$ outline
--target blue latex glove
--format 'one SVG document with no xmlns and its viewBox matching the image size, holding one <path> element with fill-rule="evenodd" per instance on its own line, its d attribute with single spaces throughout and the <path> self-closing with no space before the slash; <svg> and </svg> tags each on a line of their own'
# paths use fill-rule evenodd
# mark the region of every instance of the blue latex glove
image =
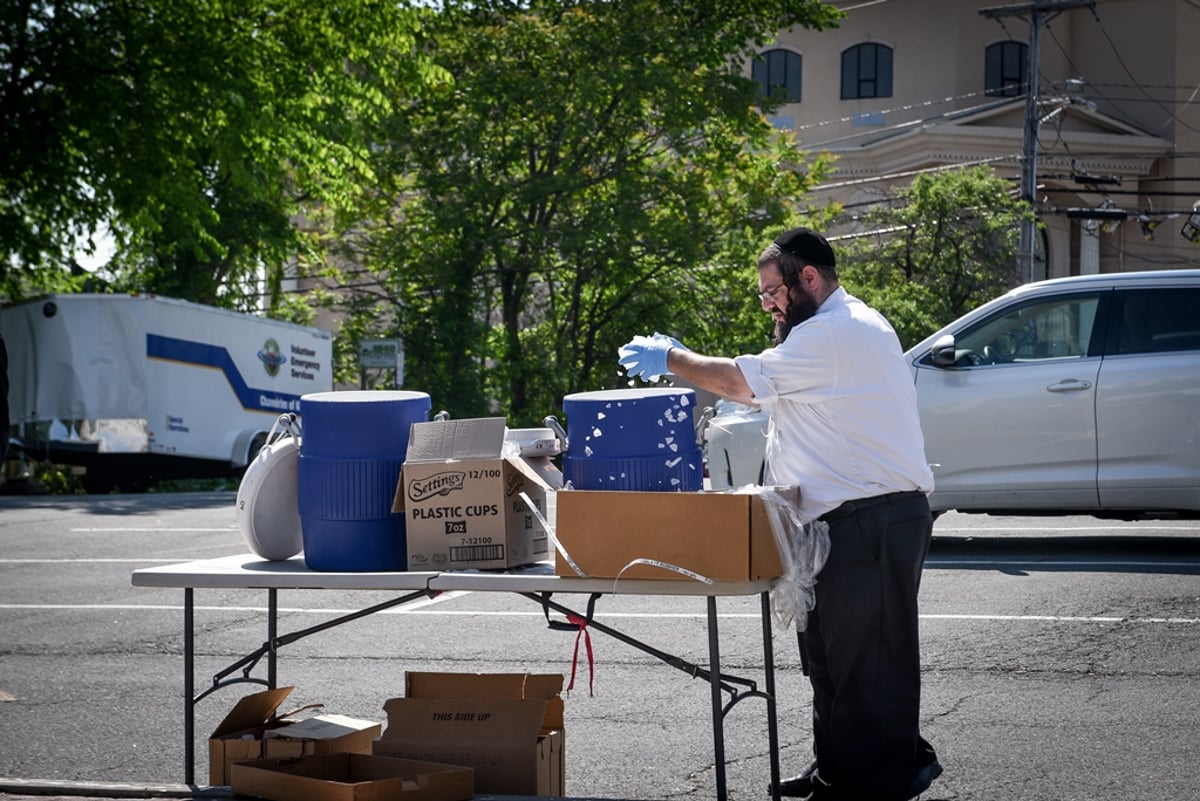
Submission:
<svg viewBox="0 0 1200 801">
<path fill-rule="evenodd" d="M 652 337 L 638 336 L 619 349 L 619 363 L 623 366 L 630 377 L 638 377 L 652 381 L 661 376 L 671 374 L 667 364 L 667 355 L 672 348 L 687 350 L 680 342 L 672 337 L 656 332 Z"/>
</svg>

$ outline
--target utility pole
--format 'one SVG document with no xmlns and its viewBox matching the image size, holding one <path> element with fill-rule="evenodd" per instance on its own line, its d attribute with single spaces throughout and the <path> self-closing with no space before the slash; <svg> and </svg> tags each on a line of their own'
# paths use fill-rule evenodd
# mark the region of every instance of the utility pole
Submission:
<svg viewBox="0 0 1200 801">
<path fill-rule="evenodd" d="M 1085 7 L 1094 10 L 1095 0 L 1045 0 L 1047 1 L 982 8 L 979 13 L 987 18 L 996 19 L 1012 16 L 1029 19 L 1029 40 L 1027 50 L 1027 80 L 1020 181 L 1021 197 L 1029 203 L 1031 210 L 1036 208 L 1036 180 L 1037 138 L 1040 121 L 1038 97 L 1040 29 L 1061 11 Z M 1032 218 L 1021 223 L 1018 260 L 1027 281 L 1034 280 L 1036 229 L 1036 219 Z"/>
</svg>

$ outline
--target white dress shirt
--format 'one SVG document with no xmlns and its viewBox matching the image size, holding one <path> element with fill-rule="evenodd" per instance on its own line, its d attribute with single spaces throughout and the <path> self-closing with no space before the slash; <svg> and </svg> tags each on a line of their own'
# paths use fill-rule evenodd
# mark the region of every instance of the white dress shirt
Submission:
<svg viewBox="0 0 1200 801">
<path fill-rule="evenodd" d="M 814 316 L 795 327 L 784 342 L 757 355 L 738 356 L 735 361 L 755 395 L 755 402 L 770 415 L 766 449 L 765 483 L 800 487 L 800 515 L 812 520 L 848 501 L 901 491 L 933 491 L 933 476 L 925 455 L 913 379 L 894 330 L 884 317 L 840 287 L 823 302 Z"/>
</svg>

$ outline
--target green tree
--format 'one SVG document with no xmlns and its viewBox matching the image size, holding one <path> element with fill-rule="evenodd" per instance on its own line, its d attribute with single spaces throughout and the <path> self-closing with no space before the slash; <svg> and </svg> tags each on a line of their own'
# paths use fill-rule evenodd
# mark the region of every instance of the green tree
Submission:
<svg viewBox="0 0 1200 801">
<path fill-rule="evenodd" d="M 813 0 L 671 3 L 636 0 L 579 3 L 563 0 L 447 6 L 426 31 L 425 51 L 455 79 L 402 107 L 379 134 L 381 175 L 393 175 L 356 231 L 354 262 L 366 264 L 370 277 L 358 294 L 376 293 L 371 307 L 380 335 L 401 334 L 406 344 L 406 385 L 429 392 L 437 405 L 459 416 L 503 412 L 515 424 L 531 424 L 555 410 L 566 393 L 618 385 L 616 348 L 634 334 L 668 330 L 697 347 L 718 346 L 727 352 L 747 342 L 764 343 L 766 328 L 753 299 L 754 259 L 765 235 L 804 217 L 803 196 L 828 168 L 824 158 L 806 159 L 794 139 L 768 125 L 755 83 L 742 75 L 753 46 L 775 31 L 794 25 L 822 28 L 835 22 L 838 12 Z"/>
<path fill-rule="evenodd" d="M 1028 204 L 1016 199 L 1010 182 L 997 176 L 989 166 L 975 167 L 919 174 L 909 185 L 897 189 L 895 197 L 874 207 L 860 220 L 867 233 L 844 237 L 836 245 L 841 253 L 839 274 L 851 292 L 880 310 L 891 321 L 906 348 L 975 307 L 1021 283 L 1017 257 L 1020 223 L 1032 214 Z"/>
<path fill-rule="evenodd" d="M 10 296 L 77 285 L 83 276 L 72 260 L 77 238 L 92 242 L 103 225 L 109 226 L 120 253 L 108 276 L 117 288 L 154 292 L 233 307 L 257 305 L 242 293 L 263 272 L 275 306 L 285 264 L 314 254 L 294 218 L 336 212 L 353 205 L 362 188 L 373 185 L 363 125 L 379 117 L 392 99 L 438 74 L 413 48 L 418 11 L 380 0 L 317 3 L 294 0 L 97 0 L 86 3 L 14 0 L 0 10 L 0 86 L 4 157 L 0 164 L 0 291 Z"/>
</svg>

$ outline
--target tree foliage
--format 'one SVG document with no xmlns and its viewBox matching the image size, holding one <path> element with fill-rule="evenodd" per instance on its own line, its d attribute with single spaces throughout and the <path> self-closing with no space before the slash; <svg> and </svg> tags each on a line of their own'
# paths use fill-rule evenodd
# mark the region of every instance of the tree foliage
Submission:
<svg viewBox="0 0 1200 801">
<path fill-rule="evenodd" d="M 874 207 L 860 222 L 869 233 L 855 235 L 838 242 L 841 281 L 858 297 L 883 312 L 896 328 L 904 347 L 908 347 L 971 309 L 1021 283 L 1017 259 L 1020 223 L 1033 215 L 1029 205 L 1014 197 L 1011 184 L 984 165 L 970 168 L 920 174 L 908 185 L 897 190 L 895 197 Z"/>
<path fill-rule="evenodd" d="M 354 204 L 360 190 L 373 184 L 363 132 L 395 96 L 437 74 L 413 49 L 417 12 L 378 0 L 315 3 L 296 0 L 95 0 L 86 3 L 16 0 L 0 10 L 0 54 L 4 157 L 0 164 L 0 290 L 11 297 L 78 284 L 83 272 L 72 262 L 78 239 L 91 244 L 106 225 L 118 245 L 119 260 L 107 275 L 118 289 L 149 291 L 233 307 L 257 305 L 241 293 L 262 270 L 276 302 L 285 263 L 304 257 L 306 242 L 293 216 L 342 210 Z"/>
<path fill-rule="evenodd" d="M 413 103 L 400 105 L 378 134 L 380 175 L 389 176 L 349 241 L 367 272 L 358 276 L 359 295 L 377 293 L 370 309 L 379 336 L 402 335 L 406 346 L 406 386 L 430 392 L 435 404 L 459 416 L 504 412 L 515 424 L 530 424 L 556 409 L 564 394 L 617 385 L 616 348 L 633 334 L 667 330 L 696 346 L 725 350 L 765 343 L 766 324 L 753 300 L 754 259 L 766 236 L 808 214 L 802 198 L 829 166 L 823 158 L 806 158 L 792 138 L 771 128 L 758 105 L 757 85 L 742 75 L 752 45 L 788 25 L 827 26 L 837 18 L 833 9 L 811 0 L 673 3 L 537 0 L 444 6 L 423 32 L 425 50 L 454 80 L 427 90 Z"/>
</svg>

